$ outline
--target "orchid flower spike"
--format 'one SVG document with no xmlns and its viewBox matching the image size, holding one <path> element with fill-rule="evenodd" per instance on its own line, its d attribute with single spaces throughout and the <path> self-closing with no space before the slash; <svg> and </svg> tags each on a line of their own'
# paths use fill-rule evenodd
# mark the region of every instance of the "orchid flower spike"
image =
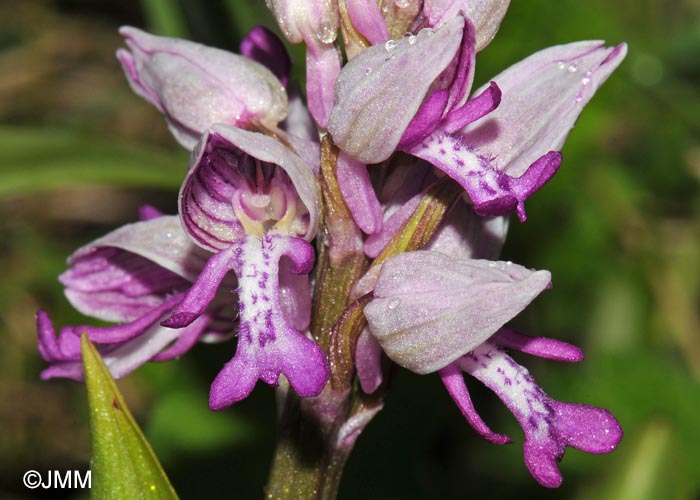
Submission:
<svg viewBox="0 0 700 500">
<path fill-rule="evenodd" d="M 39 349 L 42 357 L 52 365 L 41 373 L 44 379 L 59 377 L 82 380 L 83 372 L 80 349 L 80 337 L 84 332 L 96 345 L 115 379 L 121 377 L 148 361 L 162 361 L 181 356 L 199 340 L 212 341 L 223 340 L 233 334 L 233 315 L 226 309 L 224 297 L 237 286 L 230 279 L 198 320 L 184 329 L 174 330 L 159 325 L 183 299 L 211 254 L 193 244 L 175 216 L 162 216 L 122 227 L 76 251 L 69 259 L 69 269 L 58 278 L 66 287 L 65 293 L 72 305 L 83 314 L 105 321 L 120 323 L 109 327 L 71 326 L 62 328 L 57 337 L 48 314 L 39 310 L 37 317 Z"/>
<path fill-rule="evenodd" d="M 242 46 L 249 58 L 181 39 L 155 36 L 131 27 L 124 27 L 120 30 L 130 50 L 118 49 L 117 54 L 132 89 L 162 112 L 172 133 L 181 145 L 191 150 L 208 127 L 220 123 L 248 129 L 274 129 L 287 116 L 287 93 L 280 79 L 287 81 L 289 63 L 281 43 L 269 32 L 255 30 Z M 265 64 L 272 66 L 271 71 Z"/>
<path fill-rule="evenodd" d="M 580 42 L 546 49 L 509 68 L 468 99 L 474 72 L 476 32 L 472 22 L 460 15 L 449 19 L 436 29 L 426 28 L 411 36 L 369 47 L 346 65 L 338 78 L 335 103 L 329 119 L 328 130 L 343 153 L 339 159 L 339 173 L 358 180 L 351 184 L 363 193 L 344 196 L 360 228 L 370 233 L 381 230 L 381 212 L 364 165 L 383 162 L 397 151 L 403 151 L 423 159 L 454 179 L 464 188 L 478 214 L 489 216 L 505 215 L 515 210 L 521 220 L 525 219 L 524 201 L 552 177 L 561 163 L 560 148 L 584 106 L 626 55 L 625 44 L 610 49 L 601 42 Z M 427 67 L 423 64 L 428 56 L 433 63 Z"/>
<path fill-rule="evenodd" d="M 218 124 L 205 134 L 192 155 L 190 170 L 180 192 L 180 214 L 182 225 L 196 244 L 214 253 L 190 290 L 164 325 L 175 328 L 187 327 L 205 312 L 230 270 L 236 275 L 239 321 L 237 353 L 218 375 L 211 388 L 210 405 L 211 409 L 222 409 L 248 396 L 259 378 L 271 385 L 277 385 L 280 374 L 284 374 L 296 392 L 303 396 L 315 396 L 322 390 L 329 376 L 324 352 L 302 332 L 309 326 L 310 306 L 310 290 L 308 276 L 314 261 L 314 250 L 308 242 L 314 238 L 318 224 L 319 198 L 317 182 L 312 169 L 297 155 L 270 136 Z"/>
</svg>

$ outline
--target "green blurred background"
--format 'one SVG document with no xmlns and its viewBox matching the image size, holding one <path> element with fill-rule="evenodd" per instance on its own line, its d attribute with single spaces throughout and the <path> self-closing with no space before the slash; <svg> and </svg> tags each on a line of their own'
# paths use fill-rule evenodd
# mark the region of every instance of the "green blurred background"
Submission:
<svg viewBox="0 0 700 500">
<path fill-rule="evenodd" d="M 435 376 L 419 377 L 403 371 L 396 379 L 385 408 L 360 437 L 341 487 L 340 499 L 566 498 L 571 499 L 700 499 L 700 44 L 700 2 L 696 0 L 559 0 L 515 0 L 496 40 L 478 58 L 477 84 L 540 48 L 583 39 L 605 39 L 611 44 L 628 41 L 628 57 L 587 107 L 566 144 L 562 171 L 528 203 L 528 223 L 513 222 L 504 257 L 530 267 L 552 270 L 555 288 L 538 299 L 515 323 L 521 330 L 568 340 L 586 349 L 586 360 L 576 367 L 521 358 L 552 397 L 610 408 L 624 425 L 625 437 L 616 453 L 598 458 L 569 449 L 561 465 L 566 480 L 559 490 L 542 489 L 526 472 L 522 459 L 522 433 L 505 408 L 477 384 L 470 384 L 478 408 L 494 429 L 511 434 L 517 444 L 501 448 L 484 442 L 470 430 Z M 257 23 L 275 27 L 262 1 L 134 0 L 6 0 L 0 2 L 0 311 L 0 499 L 87 498 L 74 490 L 26 490 L 20 480 L 26 469 L 87 469 L 89 458 L 85 388 L 67 381 L 40 382 L 38 376 L 44 365 L 36 351 L 34 312 L 45 307 L 60 325 L 86 321 L 70 308 L 56 279 L 75 248 L 136 217 L 137 206 L 148 202 L 174 214 L 176 191 L 186 168 L 187 154 L 173 142 L 158 112 L 130 92 L 113 53 L 122 44 L 115 30 L 128 23 L 162 34 L 182 36 L 234 51 L 245 32 Z M 207 411 L 208 384 L 235 348 L 230 342 L 221 346 L 200 345 L 180 361 L 146 366 L 118 383 L 183 499 L 261 498 L 274 441 L 273 390 L 259 386 L 253 397 L 220 414 Z"/>
</svg>

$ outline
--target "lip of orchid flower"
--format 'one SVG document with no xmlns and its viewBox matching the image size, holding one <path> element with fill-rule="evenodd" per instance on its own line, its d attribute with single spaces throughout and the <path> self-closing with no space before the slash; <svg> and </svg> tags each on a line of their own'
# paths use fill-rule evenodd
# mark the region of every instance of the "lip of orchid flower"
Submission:
<svg viewBox="0 0 700 500">
<path fill-rule="evenodd" d="M 493 344 L 487 342 L 439 371 L 448 391 L 465 417 L 478 433 L 491 442 L 502 444 L 510 442 L 509 437 L 492 432 L 474 409 L 461 372 L 469 373 L 495 392 L 517 419 L 525 434 L 524 453 L 525 463 L 532 476 L 543 486 L 553 488 L 561 485 L 562 477 L 556 463 L 563 457 L 565 447 L 573 447 L 588 453 L 603 454 L 614 450 L 622 437 L 622 431 L 618 422 L 608 410 L 580 404 L 558 402 L 549 397 L 536 383 L 526 370 Z M 538 338 L 539 350 L 560 355 L 566 361 L 578 361 L 577 349 L 564 343 Z"/>
<path fill-rule="evenodd" d="M 259 379 L 271 385 L 277 385 L 279 376 L 284 374 L 292 387 L 302 396 L 316 396 L 322 390 L 329 376 L 325 353 L 302 332 L 309 324 L 310 308 L 310 290 L 307 276 L 314 263 L 314 251 L 308 241 L 315 237 L 319 205 L 317 181 L 311 168 L 294 153 L 270 136 L 217 124 L 202 137 L 191 158 L 191 167 L 180 192 L 180 215 L 183 226 L 197 244 L 216 253 L 212 256 L 183 300 L 162 325 L 173 328 L 185 328 L 197 321 L 215 297 L 221 283 L 231 270 L 236 275 L 238 286 L 239 333 L 236 354 L 224 367 L 211 386 L 210 408 L 220 410 L 248 396 Z"/>
<path fill-rule="evenodd" d="M 185 40 L 155 36 L 132 27 L 124 27 L 119 30 L 125 38 L 130 50 L 120 49 L 117 53 L 130 85 L 135 92 L 158 108 L 165 116 L 169 128 L 180 144 L 189 149 L 194 146 L 202 133 L 210 126 L 216 123 L 224 123 L 240 127 L 273 129 L 285 118 L 287 111 L 287 96 L 284 86 L 270 70 L 252 59 Z"/>
<path fill-rule="evenodd" d="M 483 343 L 520 312 L 552 282 L 548 271 L 532 271 L 512 263 L 470 259 L 456 259 L 434 251 L 416 251 L 400 254 L 387 260 L 383 265 L 374 289 L 374 298 L 364 310 L 371 332 L 378 340 L 387 356 L 398 364 L 416 373 L 425 374 L 439 370 Z M 415 273 L 415 269 L 421 269 L 421 273 Z"/>
<path fill-rule="evenodd" d="M 65 293 L 72 304 L 82 313 L 106 321 L 119 322 L 116 326 L 97 327 L 85 325 L 62 327 L 57 337 L 48 315 L 42 310 L 37 315 L 39 349 L 43 358 L 52 365 L 42 372 L 42 378 L 64 377 L 82 381 L 83 373 L 79 344 L 80 334 L 85 333 L 97 345 L 114 377 L 122 377 L 147 361 L 162 361 L 180 356 L 201 339 L 221 340 L 230 335 L 233 325 L 221 307 L 221 298 L 217 299 L 199 321 L 182 330 L 175 330 L 159 326 L 159 322 L 183 300 L 185 293 L 203 266 L 210 254 L 193 244 L 184 232 L 176 216 L 161 216 L 149 208 L 147 212 L 148 220 L 124 226 L 76 251 L 69 260 L 69 269 L 61 275 L 60 280 L 66 287 Z"/>
</svg>

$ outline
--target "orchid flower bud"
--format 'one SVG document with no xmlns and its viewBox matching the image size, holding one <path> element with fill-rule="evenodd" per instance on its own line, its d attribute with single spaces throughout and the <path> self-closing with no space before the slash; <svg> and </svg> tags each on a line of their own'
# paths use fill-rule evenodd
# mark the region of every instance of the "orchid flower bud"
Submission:
<svg viewBox="0 0 700 500">
<path fill-rule="evenodd" d="M 124 27 L 119 31 L 125 38 L 130 50 L 121 49 L 117 51 L 117 56 L 121 62 L 130 85 L 135 92 L 158 108 L 165 116 L 169 128 L 179 143 L 188 149 L 192 149 L 203 132 L 212 125 L 220 123 L 248 129 L 267 128 L 273 129 L 287 116 L 287 98 L 286 91 L 276 76 L 263 65 L 245 57 L 185 40 L 155 36 L 131 27 Z"/>
<path fill-rule="evenodd" d="M 336 39 L 339 26 L 339 14 L 337 0 L 266 0 L 266 4 L 273 14 L 286 38 L 293 43 L 307 43 L 306 67 L 307 99 L 310 111 L 320 127 L 325 129 L 334 98 L 334 85 L 341 68 L 341 56 L 334 43 Z"/>
</svg>

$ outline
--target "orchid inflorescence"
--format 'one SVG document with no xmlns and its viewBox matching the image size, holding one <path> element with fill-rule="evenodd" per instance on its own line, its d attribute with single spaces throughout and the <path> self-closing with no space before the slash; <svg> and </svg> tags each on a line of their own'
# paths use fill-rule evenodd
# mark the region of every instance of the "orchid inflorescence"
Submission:
<svg viewBox="0 0 700 500">
<path fill-rule="evenodd" d="M 50 364 L 41 377 L 83 379 L 79 338 L 84 333 L 95 343 L 114 377 L 121 377 L 147 362 L 178 358 L 198 343 L 237 339 L 236 353 L 213 381 L 208 404 L 217 411 L 248 397 L 258 380 L 308 399 L 321 414 L 329 408 L 317 402 L 347 400 L 386 390 L 388 366 L 394 364 L 419 374 L 437 373 L 464 417 L 484 439 L 502 444 L 511 439 L 489 429 L 474 408 L 463 375 L 467 373 L 495 392 L 516 418 L 525 432 L 524 456 L 529 471 L 543 486 L 558 487 L 562 479 L 557 464 L 567 445 L 593 454 L 613 451 L 623 434 L 615 418 L 605 409 L 555 401 L 543 392 L 526 370 L 507 354 L 508 349 L 563 362 L 579 362 L 584 356 L 578 348 L 556 340 L 526 336 L 505 325 L 551 284 L 551 274 L 497 260 L 506 237 L 509 213 L 526 220 L 524 202 L 554 176 L 563 160 L 559 150 L 585 104 L 624 58 L 627 46 L 608 47 L 593 40 L 546 48 L 507 69 L 473 91 L 476 55 L 492 41 L 506 12 L 509 1 L 266 0 L 284 35 L 291 43 L 306 43 L 306 99 L 290 81 L 291 62 L 282 42 L 266 28 L 254 27 L 241 44 L 241 56 L 184 40 L 151 35 L 132 27 L 121 28 L 128 47 L 116 53 L 133 90 L 161 111 L 176 140 L 191 153 L 188 172 L 179 192 L 179 215 L 165 215 L 149 205 L 142 208 L 139 221 L 120 228 L 74 252 L 60 278 L 70 302 L 82 313 L 117 325 L 108 327 L 66 326 L 56 334 L 46 311 L 37 316 L 40 355 Z M 336 446 L 349 446 L 379 407 L 361 413 L 347 406 L 335 429 Z"/>
</svg>

